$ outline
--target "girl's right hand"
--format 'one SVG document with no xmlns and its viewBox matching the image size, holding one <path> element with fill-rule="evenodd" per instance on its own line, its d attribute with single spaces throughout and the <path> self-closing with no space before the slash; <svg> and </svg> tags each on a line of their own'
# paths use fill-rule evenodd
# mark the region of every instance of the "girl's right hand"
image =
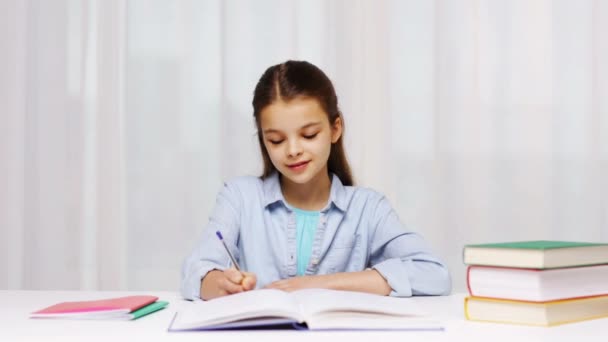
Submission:
<svg viewBox="0 0 608 342">
<path fill-rule="evenodd" d="M 255 288 L 257 281 L 256 275 L 254 273 L 246 272 L 241 272 L 232 267 L 223 271 L 215 270 L 209 271 L 202 281 L 200 293 L 202 299 L 207 300 L 227 295 L 251 290 Z"/>
</svg>

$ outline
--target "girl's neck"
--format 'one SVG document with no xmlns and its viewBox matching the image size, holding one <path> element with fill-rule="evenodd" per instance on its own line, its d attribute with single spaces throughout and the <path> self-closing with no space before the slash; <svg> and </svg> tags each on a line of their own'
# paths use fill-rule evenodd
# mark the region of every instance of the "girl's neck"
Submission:
<svg viewBox="0 0 608 342">
<path fill-rule="evenodd" d="M 281 187 L 284 198 L 289 204 L 297 208 L 305 210 L 317 211 L 324 208 L 329 198 L 331 187 L 331 182 L 326 168 L 321 171 L 307 183 L 303 184 L 294 183 L 283 177 L 281 177 Z"/>
</svg>

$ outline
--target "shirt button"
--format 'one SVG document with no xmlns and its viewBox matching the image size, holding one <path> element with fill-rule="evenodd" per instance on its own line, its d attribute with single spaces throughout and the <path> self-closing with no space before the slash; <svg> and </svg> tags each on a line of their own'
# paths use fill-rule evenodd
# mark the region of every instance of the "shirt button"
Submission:
<svg viewBox="0 0 608 342">
<path fill-rule="evenodd" d="M 312 261 L 312 265 L 316 265 L 315 266 L 319 263 L 319 260 L 317 259 L 313 259 Z"/>
</svg>

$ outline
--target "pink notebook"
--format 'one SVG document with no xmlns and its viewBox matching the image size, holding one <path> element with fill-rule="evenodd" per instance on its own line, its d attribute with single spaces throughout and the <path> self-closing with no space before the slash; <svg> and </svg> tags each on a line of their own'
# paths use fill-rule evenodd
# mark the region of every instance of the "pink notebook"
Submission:
<svg viewBox="0 0 608 342">
<path fill-rule="evenodd" d="M 132 312 L 157 301 L 159 297 L 151 296 L 127 296 L 125 297 L 111 298 L 102 300 L 67 302 L 59 303 L 30 314 L 30 318 L 51 317 L 64 317 L 88 319 L 110 318 L 114 315 L 119 315 Z"/>
</svg>

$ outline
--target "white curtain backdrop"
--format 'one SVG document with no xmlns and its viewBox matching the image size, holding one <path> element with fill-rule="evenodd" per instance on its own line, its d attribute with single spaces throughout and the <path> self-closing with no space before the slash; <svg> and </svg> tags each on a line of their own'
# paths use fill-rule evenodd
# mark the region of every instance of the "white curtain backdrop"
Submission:
<svg viewBox="0 0 608 342">
<path fill-rule="evenodd" d="M 335 84 L 346 122 L 345 142 L 357 183 L 385 193 L 406 225 L 420 232 L 447 263 L 453 275 L 455 291 L 464 291 L 465 271 L 461 255 L 464 244 L 529 239 L 560 239 L 608 242 L 608 38 L 608 1 L 535 0 L 497 1 L 295 1 L 1 0 L 0 13 L 0 289 L 177 290 L 181 261 L 194 245 L 206 223 L 222 181 L 238 175 L 261 173 L 261 165 L 250 104 L 256 80 L 268 66 L 290 59 L 305 59 L 324 69 Z"/>
</svg>

